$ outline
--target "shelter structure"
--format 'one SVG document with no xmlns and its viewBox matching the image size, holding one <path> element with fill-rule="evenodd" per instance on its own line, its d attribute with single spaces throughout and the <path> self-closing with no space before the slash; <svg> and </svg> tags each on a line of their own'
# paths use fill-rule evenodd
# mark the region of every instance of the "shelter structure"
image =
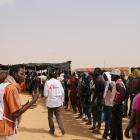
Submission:
<svg viewBox="0 0 140 140">
<path fill-rule="evenodd" d="M 43 70 L 47 71 L 48 74 L 50 71 L 56 71 L 58 73 L 67 72 L 65 73 L 70 73 L 71 71 L 71 61 L 66 61 L 68 62 L 58 63 L 32 63 L 22 64 L 8 65 L 4 65 L 0 64 L 0 70 L 8 70 L 12 67 L 20 66 L 24 67 L 25 70 L 30 70 L 41 71 L 45 71 Z"/>
</svg>

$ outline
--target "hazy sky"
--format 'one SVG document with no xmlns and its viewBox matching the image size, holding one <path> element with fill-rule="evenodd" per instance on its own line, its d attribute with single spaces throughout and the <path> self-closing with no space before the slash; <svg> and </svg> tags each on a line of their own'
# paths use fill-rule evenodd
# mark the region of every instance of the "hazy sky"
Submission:
<svg viewBox="0 0 140 140">
<path fill-rule="evenodd" d="M 13 63 L 42 62 L 60 62 L 69 60 L 73 60 L 72 61 L 73 68 L 81 67 L 104 66 L 140 66 L 140 0 L 0 0 L 0 63 L 4 64 Z"/>
</svg>

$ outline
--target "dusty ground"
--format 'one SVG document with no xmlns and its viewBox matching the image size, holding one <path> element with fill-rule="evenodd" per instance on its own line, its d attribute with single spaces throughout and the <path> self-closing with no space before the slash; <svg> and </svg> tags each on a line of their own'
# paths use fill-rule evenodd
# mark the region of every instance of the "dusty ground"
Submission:
<svg viewBox="0 0 140 140">
<path fill-rule="evenodd" d="M 47 111 L 46 107 L 44 105 L 44 100 L 40 99 L 39 99 L 37 107 L 33 109 L 30 109 L 23 115 L 22 120 L 20 126 L 19 132 L 16 138 L 18 140 L 58 140 L 101 140 L 101 135 L 94 135 L 88 130 L 88 126 L 84 125 L 86 124 L 80 120 L 76 120 L 71 111 L 63 111 L 63 115 L 66 131 L 66 135 L 64 136 L 62 136 L 58 128 L 56 121 L 55 122 L 56 129 L 55 136 L 53 136 L 49 135 L 48 130 Z M 22 103 L 25 103 L 26 99 L 27 100 L 31 98 L 27 95 L 21 97 L 22 99 Z M 128 121 L 124 121 L 124 128 L 127 122 Z"/>
</svg>

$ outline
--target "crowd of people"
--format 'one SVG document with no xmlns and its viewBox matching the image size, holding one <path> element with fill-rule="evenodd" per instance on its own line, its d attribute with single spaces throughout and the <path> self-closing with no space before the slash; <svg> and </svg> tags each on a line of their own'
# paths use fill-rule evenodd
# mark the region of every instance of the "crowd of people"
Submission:
<svg viewBox="0 0 140 140">
<path fill-rule="evenodd" d="M 65 92 L 65 100 L 64 105 L 66 109 L 72 108 L 74 114 L 78 113 L 77 119 L 81 119 L 88 122 L 85 124 L 93 127 L 89 128 L 92 132 L 92 133 L 96 133 L 100 134 L 100 130 L 101 128 L 102 122 L 105 122 L 105 127 L 103 135 L 103 139 L 119 140 L 123 140 L 123 134 L 122 119 L 125 117 L 130 118 L 130 121 L 125 131 L 125 137 L 129 138 L 129 132 L 132 128 L 132 136 L 134 140 L 140 140 L 140 93 L 139 95 L 140 89 L 140 71 L 137 69 L 132 72 L 127 78 L 124 73 L 117 69 L 115 69 L 110 72 L 103 71 L 99 68 L 95 68 L 93 73 L 90 72 L 74 73 L 68 77 L 66 77 L 61 81 L 63 85 Z M 128 102 L 130 98 L 130 103 Z"/>
<path fill-rule="evenodd" d="M 54 71 L 48 75 L 45 73 L 38 73 L 34 71 L 27 71 L 25 81 L 24 80 L 25 75 L 23 73 L 23 69 L 19 68 L 14 70 L 9 73 L 5 72 L 0 72 L 0 88 L 1 96 L 0 100 L 3 105 L 0 105 L 1 112 L 0 113 L 0 120 L 1 126 L 0 131 L 3 130 L 0 134 L 2 140 L 15 133 L 15 120 L 19 119 L 19 112 L 24 112 L 24 107 L 28 106 L 27 108 L 31 107 L 35 103 L 37 99 L 36 95 L 39 93 L 41 97 L 47 97 L 46 104 L 48 111 L 48 118 L 50 130 L 50 134 L 54 134 L 55 130 L 53 120 L 53 115 L 55 115 L 60 129 L 63 135 L 65 134 L 65 130 L 60 110 L 62 106 L 67 110 L 72 110 L 74 115 L 76 115 L 76 119 L 80 119 L 85 122 L 86 125 L 89 125 L 89 129 L 92 133 L 97 134 L 101 134 L 100 130 L 104 121 L 105 124 L 103 136 L 102 136 L 104 140 L 123 140 L 123 118 L 128 118 L 129 121 L 124 133 L 125 137 L 130 138 L 130 130 L 132 130 L 132 136 L 133 140 L 140 140 L 140 72 L 137 68 L 129 75 L 127 76 L 117 68 L 109 72 L 103 70 L 99 68 L 95 68 L 93 72 L 73 72 L 72 74 L 68 74 L 63 73 L 59 75 Z M 18 96 L 19 90 L 15 84 L 16 82 L 23 86 L 23 80 L 24 81 L 26 86 L 26 90 L 32 95 L 33 99 L 33 103 L 29 105 L 21 106 L 19 103 L 19 98 Z M 6 133 L 4 130 L 4 126 L 6 122 L 7 124 Z M 8 119 L 3 118 L 5 115 Z M 7 110 L 2 106 L 6 106 Z M 11 78 L 12 80 L 6 80 Z M 9 112 L 6 115 L 5 112 Z"/>
</svg>

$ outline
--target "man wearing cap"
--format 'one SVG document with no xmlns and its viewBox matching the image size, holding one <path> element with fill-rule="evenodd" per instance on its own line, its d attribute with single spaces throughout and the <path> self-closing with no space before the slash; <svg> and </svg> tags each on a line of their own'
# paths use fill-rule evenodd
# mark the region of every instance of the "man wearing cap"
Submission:
<svg viewBox="0 0 140 140">
<path fill-rule="evenodd" d="M 112 114 L 111 131 L 111 136 L 112 140 L 123 140 L 122 122 L 122 117 L 123 109 L 122 102 L 123 102 L 125 98 L 125 94 L 126 90 L 125 86 L 121 78 L 120 77 L 121 73 L 120 70 L 116 69 L 115 69 L 113 70 L 112 70 L 110 74 L 111 74 L 111 80 L 112 78 L 111 87 L 111 91 L 114 96 L 113 95 L 112 102 L 113 100 Z"/>
</svg>

